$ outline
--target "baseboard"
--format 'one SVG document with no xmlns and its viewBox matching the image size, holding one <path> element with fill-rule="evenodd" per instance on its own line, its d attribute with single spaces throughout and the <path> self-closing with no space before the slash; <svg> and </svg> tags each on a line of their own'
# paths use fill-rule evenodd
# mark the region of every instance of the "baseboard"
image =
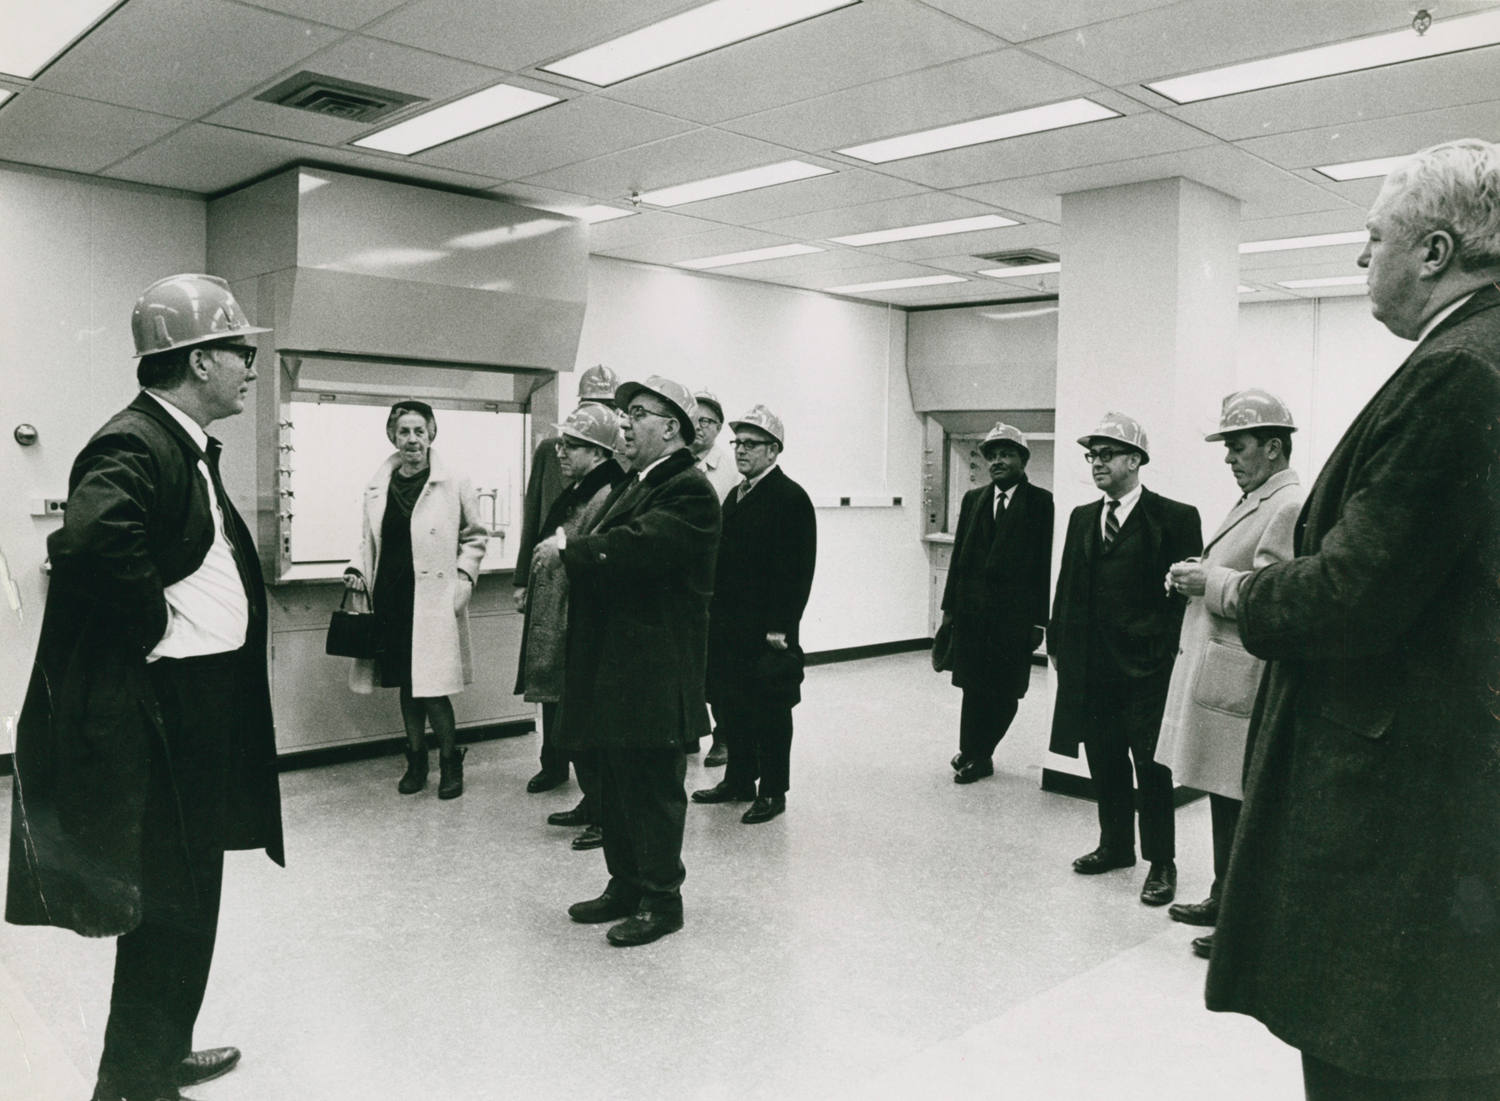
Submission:
<svg viewBox="0 0 1500 1101">
<path fill-rule="evenodd" d="M 1046 791 L 1096 802 L 1093 779 L 1043 767 L 1041 788 Z M 1206 792 L 1177 784 L 1174 788 L 1174 807 L 1180 807 L 1205 796 Z"/>
<path fill-rule="evenodd" d="M 291 752 L 278 755 L 278 772 L 285 772 L 397 755 L 405 748 L 406 739 L 400 735 L 349 744 Z M 535 731 L 535 721 L 528 719 L 457 730 L 457 743 L 464 744 L 527 735 Z M 430 734 L 427 741 L 430 749 L 437 744 Z"/>
<path fill-rule="evenodd" d="M 868 645 L 805 653 L 805 665 L 810 666 L 828 664 L 874 657 L 926 650 L 931 648 L 933 639 L 929 638 L 916 638 Z"/>
</svg>

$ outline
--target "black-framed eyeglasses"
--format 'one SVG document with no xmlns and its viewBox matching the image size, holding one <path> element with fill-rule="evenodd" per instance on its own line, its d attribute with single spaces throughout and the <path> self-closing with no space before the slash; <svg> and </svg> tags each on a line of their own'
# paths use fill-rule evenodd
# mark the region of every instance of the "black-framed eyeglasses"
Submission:
<svg viewBox="0 0 1500 1101">
<path fill-rule="evenodd" d="M 1084 458 L 1091 466 L 1095 461 L 1107 465 L 1116 458 L 1129 452 L 1123 449 L 1115 449 L 1106 447 L 1084 451 Z"/>
<path fill-rule="evenodd" d="M 675 419 L 669 414 L 658 412 L 641 405 L 632 405 L 626 411 L 627 417 L 633 422 L 638 422 L 649 416 L 664 419 Z"/>
<path fill-rule="evenodd" d="M 252 345 L 234 343 L 210 344 L 209 347 L 215 349 L 228 350 L 240 356 L 247 371 L 252 368 L 258 349 Z"/>
<path fill-rule="evenodd" d="M 722 425 L 722 421 L 712 417 L 700 417 L 696 419 L 696 425 L 701 429 L 706 430 L 711 427 L 717 427 Z"/>
<path fill-rule="evenodd" d="M 594 446 L 593 444 L 569 437 L 562 437 L 554 441 L 553 445 L 554 449 L 559 455 L 568 450 L 588 449 Z"/>
<path fill-rule="evenodd" d="M 750 440 L 737 438 L 730 442 L 730 446 L 737 450 L 745 450 L 747 451 L 770 446 L 770 441 L 762 440 Z"/>
</svg>

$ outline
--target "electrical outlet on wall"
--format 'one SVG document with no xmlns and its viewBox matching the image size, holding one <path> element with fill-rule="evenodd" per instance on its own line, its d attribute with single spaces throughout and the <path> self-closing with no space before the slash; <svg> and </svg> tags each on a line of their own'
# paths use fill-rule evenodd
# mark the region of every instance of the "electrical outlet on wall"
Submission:
<svg viewBox="0 0 1500 1101">
<path fill-rule="evenodd" d="M 61 517 L 65 514 L 66 504 L 66 498 L 54 498 L 32 497 L 30 501 L 30 514 L 35 517 L 41 517 L 50 516 Z"/>
</svg>

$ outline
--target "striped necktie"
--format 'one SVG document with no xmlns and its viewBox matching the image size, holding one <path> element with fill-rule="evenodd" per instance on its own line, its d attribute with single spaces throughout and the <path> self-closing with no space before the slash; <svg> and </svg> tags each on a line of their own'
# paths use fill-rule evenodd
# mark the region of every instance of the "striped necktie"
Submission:
<svg viewBox="0 0 1500 1101">
<path fill-rule="evenodd" d="M 1116 500 L 1109 500 L 1105 523 L 1104 540 L 1106 548 L 1112 546 L 1120 533 L 1120 524 L 1117 517 L 1117 510 L 1120 502 Z"/>
</svg>

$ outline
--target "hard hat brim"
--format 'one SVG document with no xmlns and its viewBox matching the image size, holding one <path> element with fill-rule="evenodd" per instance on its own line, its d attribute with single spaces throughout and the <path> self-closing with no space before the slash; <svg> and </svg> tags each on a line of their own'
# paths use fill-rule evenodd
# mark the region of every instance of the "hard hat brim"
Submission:
<svg viewBox="0 0 1500 1101">
<path fill-rule="evenodd" d="M 743 428 L 752 430 L 763 435 L 768 439 L 774 441 L 784 450 L 785 446 L 784 440 L 763 426 L 752 422 L 741 420 L 736 420 L 728 423 L 728 427 L 733 431 L 738 431 Z"/>
<path fill-rule="evenodd" d="M 220 332 L 204 335 L 173 343 L 166 347 L 147 351 L 136 351 L 130 358 L 139 359 L 149 355 L 156 355 L 182 348 L 191 347 L 207 343 L 216 343 L 233 337 L 272 332 L 270 327 L 246 326 Z"/>
<path fill-rule="evenodd" d="M 1150 462 L 1150 453 L 1137 445 L 1121 438 L 1101 433 L 1091 433 L 1085 436 L 1078 438 L 1077 443 L 1087 449 L 1091 446 L 1090 441 L 1094 439 L 1101 439 L 1116 443 L 1128 448 L 1142 456 L 1142 466 Z"/>
<path fill-rule="evenodd" d="M 691 443 L 696 439 L 696 425 L 686 411 L 675 400 L 655 389 L 642 383 L 633 381 L 621 384 L 615 391 L 614 400 L 617 409 L 621 411 L 626 410 L 631 399 L 641 393 L 649 393 L 659 398 L 677 412 L 677 418 L 682 429 L 684 442 Z"/>
<path fill-rule="evenodd" d="M 1030 448 L 1016 441 L 1005 437 L 999 437 L 982 441 L 978 448 L 981 456 L 988 458 L 988 450 L 996 447 L 1007 446 L 1017 449 L 1029 460 L 1031 453 Z"/>
<path fill-rule="evenodd" d="M 1276 428 L 1291 432 L 1297 431 L 1296 426 L 1269 422 L 1258 423 L 1219 430 L 1204 437 L 1205 442 L 1216 442 L 1224 440 L 1226 436 L 1259 428 Z"/>
</svg>

